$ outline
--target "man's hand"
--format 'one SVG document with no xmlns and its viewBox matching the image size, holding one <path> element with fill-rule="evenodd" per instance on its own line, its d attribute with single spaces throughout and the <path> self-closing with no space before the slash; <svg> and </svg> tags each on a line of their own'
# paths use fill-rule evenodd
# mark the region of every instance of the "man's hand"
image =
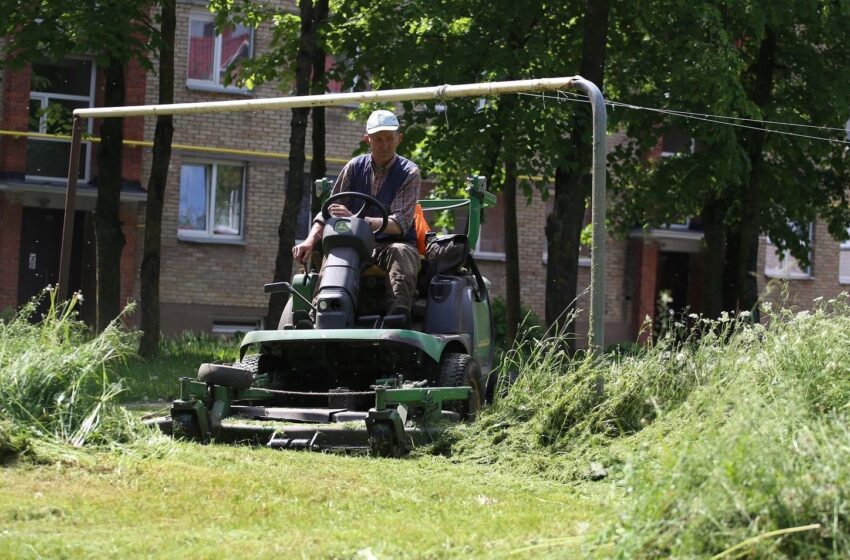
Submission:
<svg viewBox="0 0 850 560">
<path fill-rule="evenodd" d="M 347 207 L 341 204 L 331 204 L 328 208 L 328 210 L 332 216 L 337 217 L 348 217 L 352 216 L 352 214 Z"/>
<path fill-rule="evenodd" d="M 302 265 L 306 264 L 313 250 L 314 243 L 309 239 L 299 244 L 295 245 L 292 249 L 292 254 L 296 261 Z"/>
<path fill-rule="evenodd" d="M 306 239 L 292 248 L 292 253 L 295 260 L 302 265 L 306 265 L 315 246 L 322 238 L 323 224 L 315 221 Z"/>
</svg>

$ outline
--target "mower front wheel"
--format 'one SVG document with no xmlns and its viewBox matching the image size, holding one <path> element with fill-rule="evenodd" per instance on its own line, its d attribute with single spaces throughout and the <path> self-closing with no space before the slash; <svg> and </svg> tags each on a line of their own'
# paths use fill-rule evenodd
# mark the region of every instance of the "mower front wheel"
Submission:
<svg viewBox="0 0 850 560">
<path fill-rule="evenodd" d="M 172 420 L 172 437 L 177 440 L 192 441 L 203 441 L 199 424 L 193 412 L 189 411 L 181 411 L 173 415 Z"/>
<path fill-rule="evenodd" d="M 235 389 L 246 389 L 250 387 L 253 381 L 253 373 L 246 369 L 229 365 L 209 363 L 204 363 L 199 367 L 198 374 L 198 381 Z"/>
<path fill-rule="evenodd" d="M 448 387 L 469 386 L 473 389 L 467 401 L 449 401 L 444 404 L 444 409 L 459 413 L 463 417 L 473 418 L 480 409 L 482 393 L 481 388 L 481 368 L 477 361 L 467 354 L 463 353 L 447 353 L 442 356 L 440 363 L 440 372 L 438 382 L 439 386 Z"/>
<path fill-rule="evenodd" d="M 400 457 L 402 453 L 402 449 L 396 439 L 393 427 L 390 423 L 384 422 L 376 422 L 372 428 L 369 440 L 370 450 L 370 454 L 375 457 L 394 458 Z"/>
</svg>

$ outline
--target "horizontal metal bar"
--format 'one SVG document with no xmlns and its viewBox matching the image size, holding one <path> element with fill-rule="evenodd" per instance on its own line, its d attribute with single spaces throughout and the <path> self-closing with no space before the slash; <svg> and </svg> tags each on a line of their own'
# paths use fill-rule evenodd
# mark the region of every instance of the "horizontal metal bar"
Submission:
<svg viewBox="0 0 850 560">
<path fill-rule="evenodd" d="M 569 88 L 581 77 L 569 77 L 508 81 L 460 85 L 446 85 L 431 87 L 290 97 L 156 105 L 74 109 L 73 116 L 83 118 L 96 118 L 192 114 L 268 110 L 301 107 L 335 106 L 357 103 L 367 103 L 389 101 L 406 101 L 431 99 L 442 100 L 463 97 L 485 97 L 508 93 L 539 91 L 551 91 Z"/>
</svg>

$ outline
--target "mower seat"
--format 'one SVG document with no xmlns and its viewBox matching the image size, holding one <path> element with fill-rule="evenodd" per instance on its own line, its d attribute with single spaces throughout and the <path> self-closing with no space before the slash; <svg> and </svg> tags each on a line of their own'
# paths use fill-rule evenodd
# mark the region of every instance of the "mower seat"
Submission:
<svg viewBox="0 0 850 560">
<path fill-rule="evenodd" d="M 428 288 L 433 278 L 438 275 L 450 275 L 459 274 L 461 269 L 466 263 L 470 253 L 469 241 L 465 234 L 452 234 L 432 238 L 428 244 L 417 281 L 417 290 L 419 298 L 427 298 Z"/>
</svg>

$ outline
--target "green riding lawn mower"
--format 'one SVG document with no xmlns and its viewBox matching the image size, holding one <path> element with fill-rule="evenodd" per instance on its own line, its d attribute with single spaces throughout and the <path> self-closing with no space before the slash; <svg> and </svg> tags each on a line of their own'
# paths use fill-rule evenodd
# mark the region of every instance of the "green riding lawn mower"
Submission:
<svg viewBox="0 0 850 560">
<path fill-rule="evenodd" d="M 417 299 L 410 316 L 386 313 L 388 281 L 385 272 L 370 262 L 376 238 L 363 217 L 368 207 L 377 209 L 385 227 L 389 216 L 385 207 L 369 195 L 347 192 L 325 198 L 322 209 L 325 220 L 322 242 L 325 264 L 321 277 L 315 270 L 295 275 L 292 281 L 265 285 L 265 293 L 288 292 L 290 296 L 277 329 L 249 332 L 241 342 L 239 361 L 233 364 L 201 363 L 196 379 L 181 378 L 180 398 L 173 402 L 169 417 L 153 420 L 168 434 L 198 441 L 261 443 L 273 448 L 347 452 L 366 451 L 378 456 L 400 456 L 416 445 L 429 443 L 445 425 L 472 417 L 494 389 L 494 334 L 488 282 L 480 273 L 469 250 L 477 243 L 483 210 L 495 206 L 495 197 L 486 190 L 483 177 L 472 177 L 467 185 L 468 198 L 419 201 L 424 211 L 452 210 L 459 224 L 465 219 L 465 234 L 431 236 L 418 280 Z M 349 217 L 331 217 L 327 208 L 341 196 L 362 200 L 360 211 Z M 329 192 L 327 181 L 317 183 L 317 191 Z"/>
</svg>

